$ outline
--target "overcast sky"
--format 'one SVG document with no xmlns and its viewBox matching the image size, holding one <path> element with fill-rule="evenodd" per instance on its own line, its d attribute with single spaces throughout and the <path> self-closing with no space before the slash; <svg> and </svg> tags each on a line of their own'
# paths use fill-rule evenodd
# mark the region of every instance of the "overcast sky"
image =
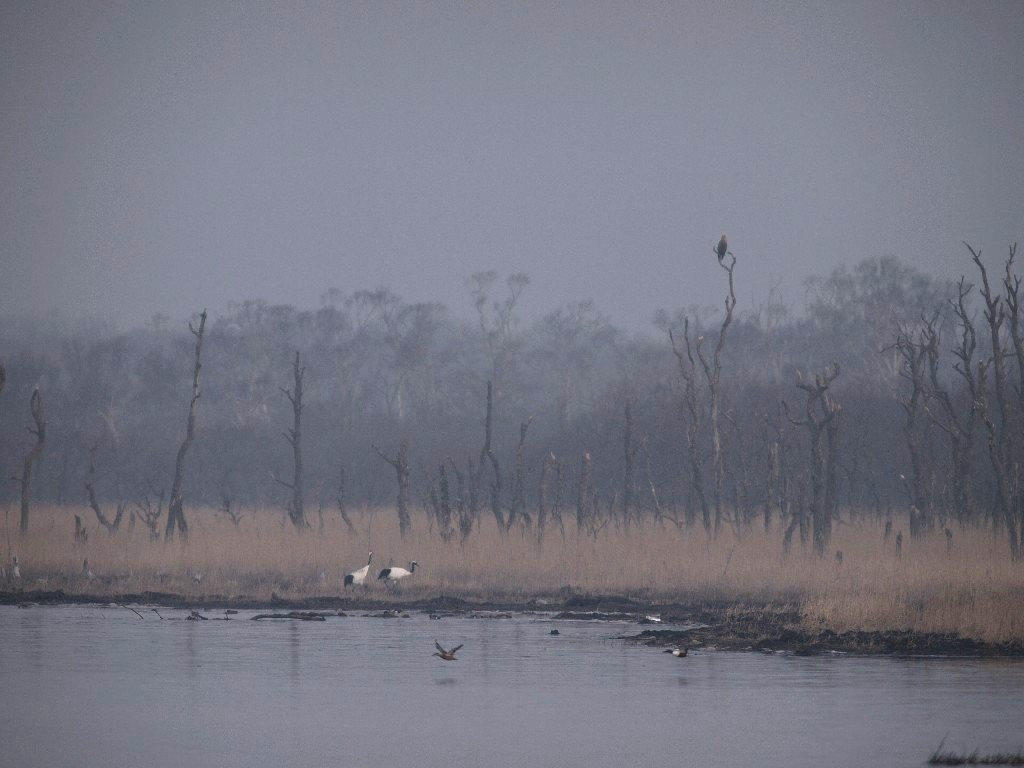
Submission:
<svg viewBox="0 0 1024 768">
<path fill-rule="evenodd" d="M 994 259 L 1024 230 L 1024 3 L 512 3 L 357 3 L 3 2 L 0 9 L 0 311 L 106 315 L 124 327 L 162 311 L 180 319 L 205 305 L 217 313 L 231 301 L 257 297 L 314 308 L 328 286 L 348 290 L 385 284 L 409 300 L 441 300 L 460 313 L 472 310 L 464 279 L 475 270 L 526 271 L 534 281 L 523 298 L 530 314 L 589 297 L 620 323 L 641 326 L 656 308 L 718 301 L 722 278 L 710 249 L 724 231 L 736 255 L 740 310 L 763 297 L 776 280 L 790 300 L 800 300 L 802 278 L 866 256 L 895 253 L 923 270 L 954 276 L 966 267 L 960 240 L 969 240 Z"/>
</svg>

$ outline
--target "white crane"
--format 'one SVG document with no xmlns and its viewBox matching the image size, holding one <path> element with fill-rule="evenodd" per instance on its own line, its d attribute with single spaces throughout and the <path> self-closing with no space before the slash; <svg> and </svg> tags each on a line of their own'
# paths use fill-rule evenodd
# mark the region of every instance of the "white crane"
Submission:
<svg viewBox="0 0 1024 768">
<path fill-rule="evenodd" d="M 358 569 L 345 575 L 344 580 L 344 587 L 359 585 L 364 585 L 369 572 L 370 563 L 372 562 L 373 552 L 371 551 L 368 556 L 367 564 L 361 568 Z"/>
<path fill-rule="evenodd" d="M 20 580 L 21 576 L 18 557 L 15 554 L 12 559 L 13 566 L 12 567 L 12 576 L 14 580 Z"/>
<path fill-rule="evenodd" d="M 383 569 L 379 572 L 378 580 L 382 580 L 389 584 L 393 584 L 413 574 L 418 565 L 417 561 L 411 561 L 409 569 L 398 567 L 391 567 Z"/>
</svg>

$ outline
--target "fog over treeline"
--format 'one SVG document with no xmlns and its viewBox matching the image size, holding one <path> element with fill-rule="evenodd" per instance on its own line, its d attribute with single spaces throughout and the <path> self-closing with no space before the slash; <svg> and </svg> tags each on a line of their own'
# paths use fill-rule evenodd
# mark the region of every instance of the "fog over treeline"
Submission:
<svg viewBox="0 0 1024 768">
<path fill-rule="evenodd" d="M 406 442 L 412 505 L 438 510 L 439 467 L 446 466 L 444 505 L 465 506 L 474 477 L 475 513 L 533 524 L 539 507 L 610 519 L 621 511 L 699 525 L 713 515 L 715 525 L 798 520 L 814 505 L 887 514 L 913 507 L 918 526 L 953 520 L 1004 523 L 984 419 L 987 413 L 1004 445 L 1005 497 L 1011 515 L 1020 516 L 1019 467 L 1021 370 L 1012 353 L 1022 320 L 1003 296 L 997 374 L 976 265 L 965 250 L 963 288 L 912 269 L 893 256 L 871 258 L 807 280 L 804 306 L 788 306 L 772 294 L 736 307 L 721 351 L 718 393 L 720 454 L 715 452 L 710 381 L 725 312 L 728 270 L 722 269 L 721 290 L 703 306 L 655 313 L 649 332 L 626 332 L 588 301 L 567 303 L 528 323 L 521 316 L 521 300 L 532 289 L 527 275 L 474 274 L 465 282 L 473 319 L 437 303 L 408 303 L 388 290 L 326 290 L 317 309 L 243 300 L 207 320 L 194 444 L 187 458 L 184 503 L 191 516 L 289 504 L 293 449 L 283 434 L 292 427 L 295 354 L 304 370 L 302 428 L 306 518 L 336 514 L 339 494 L 347 505 L 394 505 L 396 473 L 376 451 L 394 458 Z M 20 476 L 23 458 L 34 442 L 29 404 L 34 388 L 42 393 L 47 425 L 46 444 L 35 472 L 32 497 L 39 503 L 85 504 L 90 452 L 94 447 L 96 496 L 104 503 L 122 502 L 129 511 L 167 492 L 189 409 L 195 341 L 187 322 L 163 317 L 126 332 L 110 332 L 100 323 L 62 324 L 7 317 L 0 324 L 0 359 L 8 377 L 0 396 L 0 461 L 4 478 Z M 984 254 L 993 296 L 1016 289 L 1003 254 Z M 977 340 L 967 367 L 984 388 L 971 397 L 955 349 L 965 340 L 964 317 Z M 493 457 L 484 452 L 487 382 L 493 383 Z M 7 481 L 1 499 L 14 508 L 20 484 Z M 736 296 L 744 297 L 742 255 L 735 267 Z M 955 445 L 951 420 L 970 427 Z M 810 459 L 816 423 L 820 466 Z M 1000 408 L 994 386 L 1001 375 L 1005 404 Z M 956 316 L 959 295 L 966 315 Z"/>
</svg>

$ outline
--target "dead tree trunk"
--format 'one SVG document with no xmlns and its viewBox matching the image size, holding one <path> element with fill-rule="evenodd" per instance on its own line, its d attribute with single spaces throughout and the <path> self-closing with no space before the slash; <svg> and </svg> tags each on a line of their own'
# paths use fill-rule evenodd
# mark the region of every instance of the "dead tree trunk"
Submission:
<svg viewBox="0 0 1024 768">
<path fill-rule="evenodd" d="M 515 455 L 511 505 L 506 523 L 506 530 L 510 530 L 517 520 L 521 520 L 529 526 L 530 522 L 525 512 L 525 461 L 524 448 L 527 431 L 534 418 L 530 417 L 527 421 L 520 423 L 520 436 Z"/>
<path fill-rule="evenodd" d="M 1018 376 L 1017 383 L 1014 387 L 1017 395 L 1016 412 L 1016 428 L 1012 430 L 1019 437 L 1024 435 L 1024 317 L 1021 312 L 1020 303 L 1020 292 L 1022 279 L 1012 272 L 1018 244 L 1014 243 L 1010 248 L 1005 267 L 1004 288 L 1006 300 L 1007 323 L 1014 351 L 1013 356 L 1016 360 Z M 1012 492 L 1011 506 L 1016 518 L 1019 535 L 1018 549 L 1024 548 L 1024 458 L 1021 454 L 1021 445 L 1016 445 L 1016 452 L 1011 458 L 1012 476 L 1011 480 Z"/>
<path fill-rule="evenodd" d="M 187 539 L 188 527 L 183 511 L 183 487 L 186 455 L 194 439 L 197 406 L 200 396 L 199 380 L 201 368 L 201 354 L 207 314 L 205 310 L 201 313 L 198 330 L 189 322 L 189 329 L 195 339 L 193 382 L 186 432 L 176 456 L 175 470 L 168 507 L 167 525 L 165 531 L 165 539 L 172 539 L 176 530 L 183 539 Z"/>
<path fill-rule="evenodd" d="M 589 452 L 584 452 L 581 461 L 581 470 L 578 488 L 576 512 L 577 535 L 581 534 L 585 526 L 591 522 L 590 518 L 592 514 L 592 498 L 591 487 L 592 467 L 591 456 Z"/>
<path fill-rule="evenodd" d="M 918 440 L 918 417 L 925 403 L 925 365 L 928 352 L 927 332 L 916 340 L 911 332 L 900 332 L 894 345 L 902 361 L 900 374 L 910 385 L 908 392 L 897 399 L 905 415 L 903 430 L 910 460 L 911 478 L 909 491 L 910 503 L 910 535 L 915 538 L 922 534 L 929 507 L 924 491 L 924 482 Z"/>
<path fill-rule="evenodd" d="M 397 501 L 397 507 L 400 529 L 400 535 L 404 538 L 408 533 L 411 527 L 408 505 L 409 495 L 409 478 L 410 474 L 408 460 L 407 441 L 403 439 L 400 443 L 398 453 L 393 457 L 386 455 L 378 446 L 373 445 L 374 451 L 395 470 L 398 488 Z"/>
<path fill-rule="evenodd" d="M 440 535 L 445 542 L 449 541 L 453 536 L 450 486 L 446 468 L 443 462 L 439 465 L 438 498 L 438 505 L 436 514 Z"/>
<path fill-rule="evenodd" d="M 980 399 L 978 380 L 975 375 L 974 356 L 977 344 L 976 332 L 965 302 L 972 288 L 962 276 L 958 285 L 958 299 L 951 302 L 958 324 L 957 343 L 952 352 L 957 361 L 952 366 L 966 386 L 968 402 L 961 416 L 949 392 L 941 383 L 939 373 L 939 335 L 933 324 L 925 328 L 925 337 L 930 386 L 927 392 L 926 408 L 930 421 L 949 437 L 950 443 L 952 471 L 950 477 L 954 514 L 959 522 L 972 518 L 974 509 L 970 488 L 970 480 L 974 459 L 974 434 Z"/>
<path fill-rule="evenodd" d="M 486 394 L 486 408 L 484 424 L 485 430 L 484 442 L 480 452 L 478 460 L 475 466 L 470 462 L 468 477 L 469 477 L 469 512 L 475 519 L 482 505 L 481 498 L 483 479 L 491 453 L 491 448 L 493 424 L 493 389 L 492 382 L 488 380 Z M 503 530 L 503 521 L 501 521 L 500 530 Z"/>
<path fill-rule="evenodd" d="M 538 494 L 537 529 L 537 537 L 539 542 L 543 540 L 547 521 L 548 514 L 549 480 L 552 469 L 557 464 L 557 460 L 553 453 L 549 453 L 542 463 L 539 485 Z"/>
<path fill-rule="evenodd" d="M 87 479 L 84 484 L 90 506 L 93 510 L 99 522 L 108 533 L 112 534 L 117 531 L 121 523 L 125 509 L 125 505 L 118 501 L 115 518 L 112 522 L 108 520 L 102 510 L 95 493 L 95 453 L 98 447 L 94 445 L 89 450 L 89 463 Z"/>
<path fill-rule="evenodd" d="M 1002 328 L 1007 316 L 1001 296 L 992 294 L 986 268 L 981 260 L 980 252 L 965 243 L 980 273 L 982 280 L 980 292 L 985 305 L 984 316 L 990 332 L 991 348 L 990 364 L 993 371 L 993 382 L 998 415 L 994 414 L 984 390 L 979 401 L 981 415 L 986 427 L 990 459 L 996 478 L 997 501 L 1001 518 L 1005 524 L 1012 560 L 1019 560 L 1021 556 L 1021 545 L 1018 536 L 1018 521 L 1014 506 L 1014 493 L 1011 487 L 1011 463 L 1013 455 L 1013 445 L 1012 432 L 1007 429 L 1012 419 L 1007 396 L 1006 350 L 1002 339 Z"/>
<path fill-rule="evenodd" d="M 344 466 L 342 464 L 339 469 L 339 480 L 336 495 L 336 500 L 341 519 L 346 526 L 347 533 L 355 533 L 355 529 L 350 518 L 347 514 L 346 505 L 346 478 Z"/>
<path fill-rule="evenodd" d="M 702 522 L 706 532 L 710 535 L 712 526 L 711 513 L 704 487 L 703 467 L 700 455 L 699 439 L 701 419 L 701 412 L 697 387 L 693 349 L 690 339 L 688 318 L 684 318 L 685 355 L 678 347 L 672 329 L 669 330 L 670 341 L 679 366 L 680 374 L 684 383 L 684 396 L 681 405 L 681 411 L 686 428 L 686 433 L 691 482 L 701 508 Z"/>
<path fill-rule="evenodd" d="M 42 452 L 45 443 L 46 431 L 46 423 L 41 394 L 38 388 L 35 388 L 30 398 L 30 410 L 35 426 L 28 431 L 36 437 L 36 442 L 26 455 L 23 464 L 23 471 L 20 480 L 20 530 L 23 534 L 27 532 L 29 522 L 31 491 L 32 474 L 35 464 Z"/>
<path fill-rule="evenodd" d="M 628 528 L 632 511 L 635 482 L 635 461 L 638 448 L 633 445 L 633 427 L 630 401 L 627 400 L 624 407 L 624 415 L 625 421 L 623 438 L 624 460 L 623 495 L 623 504 L 622 509 L 624 526 Z"/>
<path fill-rule="evenodd" d="M 833 511 L 835 479 L 835 442 L 836 434 L 831 426 L 841 409 L 827 391 L 839 373 L 838 365 L 834 364 L 822 374 L 815 374 L 813 382 L 805 382 L 800 375 L 796 386 L 806 392 L 805 415 L 804 419 L 789 418 L 794 425 L 807 427 L 810 440 L 811 518 L 813 544 L 816 554 L 823 556 L 830 542 Z M 822 441 L 823 434 L 826 438 L 826 444 L 823 450 Z M 787 538 L 792 535 L 788 531 Z"/>
<path fill-rule="evenodd" d="M 292 405 L 293 413 L 293 427 L 282 434 L 293 450 L 293 478 L 291 483 L 280 482 L 292 491 L 292 498 L 288 506 L 288 515 L 296 529 L 302 530 L 307 527 L 304 511 L 303 482 L 303 465 L 301 439 L 301 431 L 303 384 L 305 368 L 301 365 L 300 352 L 296 351 L 292 368 L 293 372 L 294 386 L 292 390 L 280 388 Z"/>
</svg>

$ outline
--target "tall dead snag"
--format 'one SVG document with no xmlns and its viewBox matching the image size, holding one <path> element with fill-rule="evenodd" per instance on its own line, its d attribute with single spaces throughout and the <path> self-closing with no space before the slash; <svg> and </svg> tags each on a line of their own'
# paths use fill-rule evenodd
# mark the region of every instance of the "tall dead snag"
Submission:
<svg viewBox="0 0 1024 768">
<path fill-rule="evenodd" d="M 527 431 L 534 418 L 530 417 L 527 421 L 520 423 L 520 437 L 515 454 L 514 473 L 511 504 L 508 517 L 506 521 L 506 530 L 510 530 L 516 521 L 521 520 L 527 525 L 531 524 L 525 509 L 525 461 L 524 448 Z"/>
<path fill-rule="evenodd" d="M 624 413 L 625 421 L 623 438 L 624 458 L 623 495 L 622 509 L 623 517 L 623 524 L 628 528 L 632 509 L 633 495 L 635 484 L 635 461 L 638 447 L 633 445 L 633 428 L 631 406 L 628 399 L 624 407 Z"/>
<path fill-rule="evenodd" d="M 821 374 L 815 374 L 813 382 L 805 382 L 799 372 L 796 386 L 806 393 L 805 416 L 801 419 L 789 417 L 794 425 L 807 427 L 810 439 L 811 515 L 813 544 L 816 554 L 823 556 L 830 542 L 835 492 L 836 441 L 837 433 L 836 418 L 841 409 L 831 396 L 828 389 L 839 374 L 839 366 L 835 363 Z M 824 435 L 826 445 L 821 444 Z M 788 406 L 784 405 L 789 415 Z"/>
<path fill-rule="evenodd" d="M 94 445 L 89 450 L 89 462 L 87 479 L 84 484 L 90 506 L 93 510 L 99 522 L 108 533 L 112 534 L 117 531 L 121 523 L 126 505 L 122 502 L 118 502 L 115 517 L 113 521 L 108 520 L 98 502 L 95 492 L 95 454 L 98 447 Z"/>
<path fill-rule="evenodd" d="M 26 455 L 23 464 L 23 470 L 21 478 L 13 478 L 20 483 L 21 496 L 20 516 L 20 532 L 27 533 L 30 511 L 31 485 L 33 468 L 44 447 L 46 434 L 46 423 L 42 397 L 39 389 L 35 388 L 30 398 L 30 410 L 35 426 L 28 431 L 36 437 L 36 442 Z"/>
<path fill-rule="evenodd" d="M 538 493 L 537 526 L 537 534 L 538 542 L 542 542 L 547 522 L 548 509 L 549 478 L 553 467 L 557 460 L 552 452 L 542 462 Z"/>
<path fill-rule="evenodd" d="M 437 500 L 435 512 L 441 538 L 446 542 L 452 538 L 454 532 L 452 528 L 452 515 L 450 485 L 445 464 L 441 463 L 439 467 L 439 476 L 436 496 Z"/>
<path fill-rule="evenodd" d="M 979 378 L 975 373 L 974 357 L 977 345 L 976 333 L 965 302 L 973 287 L 960 277 L 957 300 L 950 302 L 957 320 L 957 342 L 951 353 L 957 360 L 952 366 L 966 386 L 967 401 L 963 415 L 956 406 L 947 388 L 943 386 L 939 375 L 940 345 L 939 334 L 932 323 L 924 329 L 927 357 L 929 386 L 926 395 L 925 409 L 929 418 L 950 440 L 952 471 L 950 479 L 955 517 L 961 522 L 973 516 L 973 503 L 970 491 L 970 478 L 973 464 L 974 434 L 980 399 Z M 980 375 L 985 376 L 984 363 Z"/>
<path fill-rule="evenodd" d="M 1014 445 L 1012 429 L 1008 429 L 1012 422 L 1007 393 L 1006 349 L 1002 331 L 1007 314 L 1000 295 L 993 295 L 985 266 L 981 259 L 981 253 L 965 243 L 982 278 L 980 291 L 985 307 L 983 315 L 990 331 L 991 351 L 990 363 L 993 374 L 993 382 L 998 414 L 994 414 L 988 400 L 986 388 L 980 390 L 979 411 L 986 428 L 990 460 L 996 477 L 997 502 L 1001 519 L 1005 524 L 1012 560 L 1019 560 L 1021 555 L 1021 544 L 1018 538 L 1018 523 L 1014 500 L 1016 495 L 1014 487 L 1013 449 Z M 1011 251 L 1009 270 L 1015 253 L 1014 247 Z"/>
<path fill-rule="evenodd" d="M 591 487 L 592 473 L 592 467 L 591 456 L 589 452 L 584 452 L 581 461 L 581 470 L 578 488 L 576 513 L 577 535 L 581 534 L 585 525 L 592 524 L 591 517 L 593 511 Z"/>
<path fill-rule="evenodd" d="M 279 482 L 292 490 L 292 498 L 287 507 L 288 515 L 296 529 L 302 530 L 307 527 L 304 511 L 303 484 L 303 467 L 301 441 L 301 429 L 303 386 L 305 368 L 301 365 L 300 352 L 296 351 L 292 368 L 293 372 L 294 386 L 292 390 L 280 388 L 293 407 L 293 427 L 282 434 L 293 450 L 293 478 L 291 483 Z"/>
<path fill-rule="evenodd" d="M 926 382 L 926 363 L 928 352 L 927 331 L 918 335 L 910 331 L 901 331 L 897 336 L 894 347 L 899 355 L 901 363 L 900 376 L 909 383 L 909 391 L 897 398 L 905 415 L 903 430 L 911 464 L 911 479 L 909 485 L 910 514 L 909 521 L 911 536 L 916 538 L 922 534 L 924 519 L 928 513 L 928 506 L 924 488 L 924 481 L 918 439 L 918 418 L 925 404 Z M 924 321 L 926 328 L 933 328 L 936 319 Z"/>
<path fill-rule="evenodd" d="M 701 412 L 695 372 L 695 362 L 689 332 L 689 318 L 684 318 L 685 355 L 678 347 L 673 331 L 669 328 L 669 334 L 673 350 L 678 362 L 680 373 L 684 383 L 684 392 L 681 410 L 686 427 L 686 433 L 691 482 L 701 509 L 702 521 L 706 532 L 710 535 L 712 523 L 710 508 L 704 486 L 703 467 L 700 454 L 699 439 L 701 420 Z"/>
<path fill-rule="evenodd" d="M 398 488 L 397 501 L 397 507 L 400 529 L 400 535 L 404 538 L 410 530 L 411 524 L 408 506 L 409 494 L 409 479 L 410 473 L 408 459 L 407 441 L 403 439 L 400 443 L 398 453 L 393 457 L 386 455 L 378 446 L 372 445 L 377 454 L 395 470 Z"/>
<path fill-rule="evenodd" d="M 470 459 L 469 464 L 469 495 L 468 500 L 469 512 L 475 519 L 481 507 L 481 490 L 488 460 L 492 454 L 491 449 L 493 422 L 493 391 L 492 382 L 488 381 L 487 386 L 485 418 L 484 422 L 485 432 L 484 442 L 475 467 Z M 503 520 L 499 520 L 499 527 L 503 531 Z"/>
<path fill-rule="evenodd" d="M 346 478 L 344 464 L 339 467 L 339 479 L 336 494 L 336 501 L 341 519 L 345 525 L 348 533 L 355 533 L 355 529 L 347 513 L 346 506 Z"/>
<path fill-rule="evenodd" d="M 448 461 L 455 479 L 455 493 L 454 506 L 458 513 L 458 518 L 460 538 L 460 545 L 463 545 L 472 531 L 474 518 L 467 504 L 465 481 L 465 476 L 458 468 L 453 458 L 449 457 Z"/>
<path fill-rule="evenodd" d="M 1014 387 L 1017 395 L 1016 412 L 1016 427 L 1011 427 L 1012 432 L 1019 437 L 1024 435 L 1024 320 L 1020 308 L 1020 292 L 1022 279 L 1012 272 L 1018 244 L 1014 243 L 1010 248 L 1005 267 L 1004 288 L 1006 300 L 1007 324 L 1009 329 L 1018 371 L 1017 383 Z M 1012 507 L 1016 515 L 1019 535 L 1018 549 L 1024 549 L 1024 465 L 1024 456 L 1020 455 L 1021 446 L 1017 446 L 1017 452 L 1012 459 L 1013 475 L 1012 481 L 1013 493 Z"/>
<path fill-rule="evenodd" d="M 165 531 L 165 539 L 172 539 L 177 529 L 182 539 L 187 538 L 188 526 L 183 511 L 183 498 L 182 491 L 186 456 L 194 437 L 197 406 L 200 396 L 199 380 L 201 368 L 201 354 L 207 316 L 205 308 L 200 315 L 199 326 L 197 330 L 190 321 L 189 330 L 195 338 L 193 384 L 185 436 L 177 452 L 174 475 L 168 507 L 167 525 Z"/>
</svg>

